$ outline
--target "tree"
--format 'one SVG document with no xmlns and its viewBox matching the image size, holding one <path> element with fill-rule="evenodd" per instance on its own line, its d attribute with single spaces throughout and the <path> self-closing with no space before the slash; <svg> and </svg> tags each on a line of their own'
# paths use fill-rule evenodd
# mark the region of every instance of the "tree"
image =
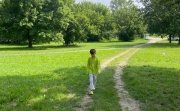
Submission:
<svg viewBox="0 0 180 111">
<path fill-rule="evenodd" d="M 65 45 L 69 45 L 74 43 L 75 42 L 79 42 L 83 39 L 81 39 L 81 34 L 80 27 L 78 23 L 74 17 L 67 23 L 69 24 L 67 28 L 64 32 L 64 37 Z"/>
<path fill-rule="evenodd" d="M 63 0 L 67 9 L 67 11 L 66 16 L 67 14 L 66 19 L 68 25 L 66 29 L 64 30 L 63 31 L 63 36 L 64 34 L 63 40 L 64 38 L 64 44 L 67 45 L 74 44 L 74 42 L 78 42 L 81 41 L 81 35 L 80 37 L 81 33 L 80 35 L 79 25 L 76 19 L 76 15 L 75 11 L 72 10 L 75 10 L 76 4 L 75 6 L 75 1 L 73 0 Z"/>
<path fill-rule="evenodd" d="M 2 9 L 1 14 L 2 12 L 2 17 L 1 17 L 3 22 L 1 24 L 4 35 L 9 36 L 12 34 L 17 36 L 13 37 L 16 39 L 18 38 L 29 41 L 28 42 L 28 47 L 32 47 L 33 42 L 44 41 L 50 41 L 54 40 L 58 41 L 62 40 L 63 35 L 61 31 L 66 29 L 68 26 L 66 18 L 67 11 L 65 7 L 64 2 L 60 0 L 51 0 L 53 1 L 45 0 L 4 0 L 2 5 Z"/>
<path fill-rule="evenodd" d="M 141 0 L 145 7 L 144 10 L 145 15 L 144 17 L 148 26 L 148 30 L 150 33 L 163 34 L 168 34 L 170 38 L 169 41 L 171 44 L 171 37 L 177 35 L 180 37 L 180 4 L 179 0 L 165 0 L 167 1 L 161 0 Z M 179 43 L 180 45 L 180 40 Z"/>
<path fill-rule="evenodd" d="M 83 38 L 84 38 L 88 41 L 99 41 L 105 38 L 105 39 L 109 39 L 112 35 L 113 29 L 112 22 L 112 18 L 110 10 L 104 5 L 102 4 L 97 4 L 90 2 L 83 2 L 79 4 L 77 4 L 76 13 L 77 17 L 77 21 L 79 22 L 81 30 L 84 34 L 83 33 Z"/>
<path fill-rule="evenodd" d="M 79 17 L 76 11 L 76 9 L 77 5 L 74 2 L 74 0 L 70 0 L 68 1 L 64 0 L 66 1 L 66 6 L 68 6 L 70 8 L 68 16 L 66 16 L 67 21 L 68 20 L 67 24 L 68 22 L 68 26 L 67 29 L 63 31 L 64 33 L 63 32 L 64 36 L 64 42 L 65 40 L 64 44 L 67 45 L 74 44 L 74 42 L 79 42 L 83 41 L 83 36 L 82 36 L 83 34 L 81 28 L 82 21 L 78 21 Z"/>
<path fill-rule="evenodd" d="M 130 41 L 134 39 L 135 39 L 135 35 L 137 35 L 142 36 L 143 34 L 146 30 L 145 23 L 144 25 L 143 17 L 141 11 L 131 2 L 133 1 L 119 0 L 112 0 L 111 4 L 111 8 L 113 11 L 113 13 L 114 19 L 117 25 L 117 34 L 120 40 L 126 41 Z"/>
</svg>

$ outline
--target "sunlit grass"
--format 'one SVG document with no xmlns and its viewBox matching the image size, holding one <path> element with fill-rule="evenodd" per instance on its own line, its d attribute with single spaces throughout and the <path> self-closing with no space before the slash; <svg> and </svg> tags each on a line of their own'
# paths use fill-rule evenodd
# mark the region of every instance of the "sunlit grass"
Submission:
<svg viewBox="0 0 180 111">
<path fill-rule="evenodd" d="M 97 49 L 97 55 L 101 61 L 125 50 L 129 47 L 133 45 L 145 42 L 146 41 L 138 41 L 136 42 L 123 43 L 121 42 L 104 43 L 80 44 L 83 46 L 79 47 L 67 48 L 63 47 L 63 48 L 54 47 L 39 50 L 39 48 L 30 50 L 21 46 L 20 50 L 17 46 L 6 46 L 0 47 L 0 109 L 2 111 L 9 111 L 7 110 L 16 111 L 23 111 L 25 110 L 30 111 L 34 110 L 51 111 L 72 111 L 73 109 L 85 94 L 88 83 L 88 76 L 86 70 L 86 63 L 89 56 L 89 48 L 95 48 Z M 77 52 L 59 53 L 48 53 L 51 52 L 65 52 L 70 50 L 86 50 L 84 51 Z M 102 48 L 113 48 L 113 45 L 117 49 L 109 50 L 98 50 Z"/>
<path fill-rule="evenodd" d="M 171 44 L 164 42 L 160 43 L 158 43 L 152 46 L 145 48 L 141 50 L 130 59 L 129 64 L 125 69 L 123 78 L 126 84 L 126 87 L 130 93 L 132 97 L 133 97 L 138 100 L 142 103 L 142 107 L 141 107 L 143 111 L 176 111 L 180 110 L 179 103 L 180 105 L 180 86 L 179 88 L 180 82 L 180 47 L 176 44 Z"/>
</svg>

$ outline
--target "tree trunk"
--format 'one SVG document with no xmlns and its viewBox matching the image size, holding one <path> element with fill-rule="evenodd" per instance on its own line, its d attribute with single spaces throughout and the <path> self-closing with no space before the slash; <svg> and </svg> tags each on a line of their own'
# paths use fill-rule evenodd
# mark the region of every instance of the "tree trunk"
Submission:
<svg viewBox="0 0 180 111">
<path fill-rule="evenodd" d="M 30 32 L 31 31 L 27 30 L 27 34 L 28 42 L 28 48 L 32 48 L 33 46 L 32 47 L 32 42 L 33 40 L 31 34 L 30 36 Z"/>
<path fill-rule="evenodd" d="M 179 40 L 178 44 L 180 45 L 180 34 L 179 36 Z"/>
<path fill-rule="evenodd" d="M 171 41 L 172 35 L 170 33 L 169 38 L 169 43 L 171 43 Z"/>
</svg>

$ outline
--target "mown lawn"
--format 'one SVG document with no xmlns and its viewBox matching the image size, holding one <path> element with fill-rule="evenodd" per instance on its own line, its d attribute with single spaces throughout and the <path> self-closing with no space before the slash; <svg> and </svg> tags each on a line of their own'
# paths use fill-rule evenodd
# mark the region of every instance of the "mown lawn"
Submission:
<svg viewBox="0 0 180 111">
<path fill-rule="evenodd" d="M 180 109 L 180 105 L 179 107 L 180 101 L 180 46 L 176 44 L 170 44 L 164 41 L 165 42 L 155 44 L 155 45 L 147 47 L 142 49 L 137 53 L 130 59 L 129 64 L 124 70 L 124 73 L 123 78 L 126 84 L 126 88 L 130 93 L 131 96 L 138 100 L 142 103 L 141 105 L 142 111 L 179 111 Z"/>
<path fill-rule="evenodd" d="M 139 40 L 135 42 L 129 42 L 121 43 L 123 42 L 100 43 L 89 43 L 81 44 L 77 47 L 71 47 L 67 48 L 63 47 L 46 45 L 40 46 L 36 46 L 32 49 L 28 49 L 23 46 L 11 46 L 1 45 L 0 48 L 0 110 L 3 111 L 35 111 L 33 110 L 42 111 L 72 111 L 73 107 L 77 106 L 77 104 L 80 100 L 85 94 L 88 83 L 88 78 L 85 67 L 89 53 L 89 48 L 96 48 L 98 57 L 101 61 L 127 49 L 129 47 L 133 45 L 146 42 L 143 40 Z M 106 48 L 114 48 L 112 49 L 108 49 Z M 99 50 L 101 49 L 105 49 L 107 50 Z"/>
<path fill-rule="evenodd" d="M 95 48 L 103 50 L 109 50 L 127 48 L 132 46 L 136 44 L 146 43 L 146 40 L 138 39 L 138 40 L 131 42 L 117 42 L 119 41 L 97 43 L 98 42 L 90 43 L 78 43 L 77 45 L 73 46 L 69 46 L 67 47 L 60 44 L 61 45 L 57 44 L 54 43 L 50 44 L 34 45 L 34 48 L 31 49 L 27 48 L 27 45 L 23 46 L 7 45 L 0 45 L 0 56 L 5 55 L 9 56 L 10 54 L 15 55 L 20 53 L 22 56 L 25 52 L 26 56 L 27 54 L 32 55 L 42 53 L 57 53 L 61 53 L 69 51 L 79 51 L 86 52 L 86 50 L 88 50 L 92 48 Z"/>
</svg>

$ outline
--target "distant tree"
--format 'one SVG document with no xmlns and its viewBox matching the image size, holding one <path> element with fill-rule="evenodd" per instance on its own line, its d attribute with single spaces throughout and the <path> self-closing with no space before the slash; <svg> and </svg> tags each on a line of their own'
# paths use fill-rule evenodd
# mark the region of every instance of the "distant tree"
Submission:
<svg viewBox="0 0 180 111">
<path fill-rule="evenodd" d="M 143 34 L 146 30 L 146 28 L 144 23 L 142 14 L 140 10 L 134 5 L 132 1 L 122 0 L 112 0 L 111 4 L 111 8 L 113 12 L 114 19 L 116 23 L 117 29 L 117 34 L 120 40 L 126 41 L 130 41 L 134 39 L 135 39 L 135 35 L 137 35 L 142 36 Z"/>
<path fill-rule="evenodd" d="M 65 4 L 68 8 L 70 8 L 68 16 L 66 17 L 67 19 L 68 26 L 64 31 L 63 29 L 64 40 L 64 44 L 66 45 L 70 45 L 75 43 L 76 42 L 80 42 L 85 40 L 82 38 L 84 38 L 81 28 L 82 21 L 80 19 L 80 21 L 78 20 L 82 17 L 77 13 L 77 4 L 75 4 L 74 0 L 68 0 L 70 1 L 64 0 Z"/>
<path fill-rule="evenodd" d="M 170 38 L 169 41 L 171 44 L 171 37 L 176 35 L 180 37 L 180 1 L 178 0 L 141 0 L 145 7 L 143 11 L 144 11 L 145 15 L 144 17 L 148 26 L 148 30 L 150 33 L 163 34 L 168 34 Z M 180 45 L 180 41 L 179 39 L 179 43 Z"/>
<path fill-rule="evenodd" d="M 63 34 L 64 44 L 67 45 L 74 44 L 74 42 L 79 42 L 80 40 L 79 33 L 80 33 L 79 29 L 79 25 L 76 20 L 75 17 L 75 12 L 73 11 L 75 7 L 75 0 L 63 0 L 66 8 L 67 13 L 66 14 L 66 20 L 68 27 L 63 30 Z"/>
<path fill-rule="evenodd" d="M 88 41 L 99 41 L 105 38 L 105 39 L 109 39 L 112 35 L 113 29 L 112 22 L 112 18 L 110 10 L 104 5 L 100 4 L 96 4 L 91 2 L 83 2 L 79 4 L 78 4 L 76 9 L 77 17 L 78 17 L 77 19 L 79 23 L 83 33 L 84 33 L 83 35 L 87 40 Z"/>
<path fill-rule="evenodd" d="M 68 23 L 68 26 L 66 30 L 64 30 L 64 42 L 65 40 L 64 44 L 67 45 L 74 44 L 74 42 L 81 42 L 82 41 L 81 37 L 81 33 L 80 26 L 75 18 L 76 17 L 72 17 Z"/>
</svg>

